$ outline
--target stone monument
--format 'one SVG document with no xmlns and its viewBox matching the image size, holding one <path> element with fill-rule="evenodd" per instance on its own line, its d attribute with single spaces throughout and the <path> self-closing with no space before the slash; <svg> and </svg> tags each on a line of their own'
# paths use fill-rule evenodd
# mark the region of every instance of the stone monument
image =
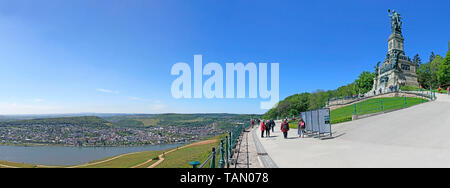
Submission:
<svg viewBox="0 0 450 188">
<path fill-rule="evenodd" d="M 405 56 L 404 49 L 404 39 L 402 35 L 402 18 L 399 13 L 394 10 L 392 12 L 388 9 L 388 14 L 391 19 L 391 30 L 392 34 L 388 37 L 388 51 L 383 63 L 379 62 L 375 68 L 375 73 L 374 84 L 372 90 L 367 94 L 376 94 L 383 93 L 391 91 L 395 91 L 399 89 L 403 85 L 415 86 L 419 86 L 417 79 L 416 70 L 416 66 L 409 57 Z"/>
</svg>

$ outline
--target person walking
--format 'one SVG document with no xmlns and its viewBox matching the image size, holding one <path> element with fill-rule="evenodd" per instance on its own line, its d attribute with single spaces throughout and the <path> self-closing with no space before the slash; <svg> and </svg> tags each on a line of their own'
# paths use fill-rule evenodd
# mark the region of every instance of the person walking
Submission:
<svg viewBox="0 0 450 188">
<path fill-rule="evenodd" d="M 251 119 L 251 125 L 253 129 L 254 127 L 254 119 Z"/>
<path fill-rule="evenodd" d="M 304 138 L 304 133 L 306 126 L 305 122 L 302 120 L 304 119 L 300 119 L 298 123 L 298 133 L 299 137 Z"/>
<path fill-rule="evenodd" d="M 273 134 L 274 131 L 275 124 L 274 120 L 270 120 L 271 127 L 272 131 Z"/>
<path fill-rule="evenodd" d="M 450 86 L 448 87 L 447 88 L 447 94 L 450 95 Z"/>
<path fill-rule="evenodd" d="M 264 136 L 264 134 L 265 126 L 264 121 L 261 121 L 261 138 L 265 137 Z"/>
<path fill-rule="evenodd" d="M 281 126 L 281 130 L 283 133 L 284 138 L 286 139 L 288 135 L 289 127 L 289 125 L 286 118 L 282 123 Z"/>
<path fill-rule="evenodd" d="M 270 132 L 271 124 L 269 120 L 266 120 L 265 123 L 265 127 L 266 137 L 270 137 Z"/>
</svg>

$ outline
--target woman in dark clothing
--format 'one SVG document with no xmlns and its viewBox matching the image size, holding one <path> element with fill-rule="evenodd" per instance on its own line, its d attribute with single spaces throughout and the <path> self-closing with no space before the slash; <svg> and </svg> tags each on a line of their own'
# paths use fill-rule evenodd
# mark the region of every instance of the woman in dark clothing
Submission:
<svg viewBox="0 0 450 188">
<path fill-rule="evenodd" d="M 281 125 L 281 130 L 283 133 L 284 138 L 286 139 L 288 134 L 289 129 L 289 125 L 287 121 L 288 120 L 284 120 Z"/>
<path fill-rule="evenodd" d="M 271 127 L 272 131 L 273 134 L 274 131 L 275 124 L 274 120 L 270 120 Z"/>
<path fill-rule="evenodd" d="M 270 132 L 271 124 L 269 120 L 266 120 L 265 126 L 266 136 L 266 137 L 270 137 Z"/>
</svg>

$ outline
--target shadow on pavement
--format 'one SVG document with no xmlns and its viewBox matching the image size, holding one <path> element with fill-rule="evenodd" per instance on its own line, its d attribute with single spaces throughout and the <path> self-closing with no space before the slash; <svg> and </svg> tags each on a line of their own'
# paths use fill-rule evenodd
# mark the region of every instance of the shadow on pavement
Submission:
<svg viewBox="0 0 450 188">
<path fill-rule="evenodd" d="M 344 133 L 342 133 L 336 136 L 334 136 L 328 137 L 330 136 L 326 137 L 322 137 L 319 139 L 323 140 L 334 139 L 342 136 L 346 134 Z"/>
</svg>

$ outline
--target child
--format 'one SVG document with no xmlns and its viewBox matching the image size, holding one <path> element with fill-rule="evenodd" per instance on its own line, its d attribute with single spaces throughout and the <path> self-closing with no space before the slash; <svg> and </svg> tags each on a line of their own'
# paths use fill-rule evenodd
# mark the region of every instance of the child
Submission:
<svg viewBox="0 0 450 188">
<path fill-rule="evenodd" d="M 306 125 L 304 121 L 302 120 L 304 119 L 300 119 L 298 125 L 298 133 L 299 137 L 303 138 L 304 137 L 305 125 Z"/>
</svg>

